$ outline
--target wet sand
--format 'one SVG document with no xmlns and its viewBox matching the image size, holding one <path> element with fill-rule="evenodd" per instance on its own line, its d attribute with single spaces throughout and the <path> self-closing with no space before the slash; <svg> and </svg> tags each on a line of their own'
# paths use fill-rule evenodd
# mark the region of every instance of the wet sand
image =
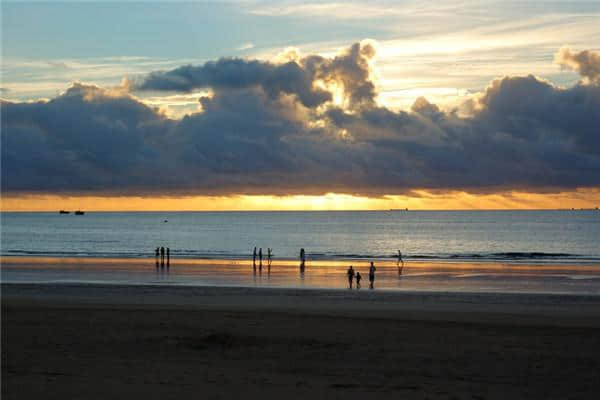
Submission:
<svg viewBox="0 0 600 400">
<path fill-rule="evenodd" d="M 346 271 L 350 264 L 364 276 L 363 286 L 367 286 L 369 260 L 309 260 L 303 273 L 295 260 L 274 260 L 270 266 L 266 261 L 253 267 L 251 259 L 171 259 L 169 265 L 157 263 L 154 258 L 70 258 L 48 257 L 16 257 L 4 256 L 0 258 L 2 283 L 76 283 L 143 285 L 228 286 L 271 288 L 341 289 L 347 286 Z M 376 289 L 399 291 L 441 291 L 468 292 L 589 294 L 600 295 L 600 264 L 535 264 L 531 263 L 410 261 L 406 262 L 401 275 L 394 260 L 375 260 L 377 268 Z"/>
<path fill-rule="evenodd" d="M 157 398 L 196 397 L 213 399 L 248 398 L 276 399 L 335 398 L 476 399 L 594 399 L 600 390 L 600 298 L 596 296 L 526 294 L 404 292 L 205 287 L 102 285 L 2 284 L 2 399 L 128 398 Z"/>
</svg>

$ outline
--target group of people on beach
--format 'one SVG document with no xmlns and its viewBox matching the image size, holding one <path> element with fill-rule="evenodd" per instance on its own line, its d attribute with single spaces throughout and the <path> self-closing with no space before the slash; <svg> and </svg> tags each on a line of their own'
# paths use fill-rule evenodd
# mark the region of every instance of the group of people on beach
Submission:
<svg viewBox="0 0 600 400">
<path fill-rule="evenodd" d="M 356 279 L 356 288 L 359 289 L 361 288 L 361 281 L 362 277 L 360 272 L 354 270 L 352 264 L 347 271 L 347 273 L 349 284 L 349 288 L 352 289 L 354 279 Z M 376 269 L 373 262 L 370 262 L 369 275 L 369 288 L 372 289 L 374 288 L 375 275 Z"/>
<path fill-rule="evenodd" d="M 253 254 L 253 267 L 256 268 L 256 263 L 257 257 L 258 255 L 259 263 L 259 268 L 262 268 L 262 264 L 263 256 L 262 248 L 259 248 L 258 253 L 257 252 L 257 247 L 254 247 Z M 268 247 L 267 252 L 267 264 L 269 268 L 270 268 L 272 260 L 272 249 Z"/>
<path fill-rule="evenodd" d="M 156 247 L 155 252 L 156 265 L 158 269 L 160 259 L 160 266 L 165 267 L 165 259 L 167 268 L 169 268 L 170 262 L 170 248 L 162 246 L 160 247 Z M 347 271 L 350 290 L 353 286 L 354 279 L 356 279 L 356 288 L 360 290 L 362 277 L 360 272 L 354 270 L 352 264 Z M 256 270 L 256 262 L 258 257 L 259 268 L 262 268 L 263 256 L 262 248 L 253 247 L 253 266 Z M 374 286 L 376 268 L 371 261 L 369 271 L 369 286 L 372 290 Z M 299 257 L 300 259 L 300 271 L 303 273 L 305 269 L 306 259 L 306 252 L 304 248 L 301 248 Z M 401 275 L 404 264 L 401 251 L 397 250 L 397 261 L 398 273 Z M 267 264 L 270 270 L 272 260 L 273 252 L 271 248 L 267 248 Z"/>
<path fill-rule="evenodd" d="M 168 268 L 170 264 L 170 249 L 171 248 L 167 247 L 166 248 L 161 246 L 162 247 L 157 247 L 155 250 L 155 255 L 156 265 L 158 268 L 159 262 L 159 257 L 160 259 L 160 263 L 161 267 L 165 267 L 165 254 L 166 256 L 166 264 Z"/>
<path fill-rule="evenodd" d="M 354 278 L 356 281 L 356 288 L 361 289 L 361 281 L 362 277 L 360 272 L 354 270 L 352 264 L 347 271 L 347 273 L 349 284 L 349 288 L 353 287 Z M 257 253 L 257 247 L 254 247 L 253 254 L 253 265 L 256 269 L 256 261 L 258 256 L 259 264 L 259 268 L 262 268 L 262 263 L 263 257 L 262 248 L 259 248 Z M 376 268 L 374 262 L 370 262 L 369 275 L 369 286 L 372 290 L 374 286 Z M 303 273 L 305 269 L 306 261 L 306 252 L 304 248 L 301 248 L 299 256 L 300 262 L 300 272 Z M 404 267 L 404 262 L 401 251 L 397 249 L 397 260 L 398 274 L 401 275 Z M 269 269 L 272 261 L 272 248 L 267 248 L 267 258 Z"/>
</svg>

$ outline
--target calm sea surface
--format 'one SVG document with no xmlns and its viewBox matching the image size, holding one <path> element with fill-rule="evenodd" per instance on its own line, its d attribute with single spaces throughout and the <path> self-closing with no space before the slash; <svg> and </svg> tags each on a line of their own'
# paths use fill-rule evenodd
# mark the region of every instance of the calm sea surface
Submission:
<svg viewBox="0 0 600 400">
<path fill-rule="evenodd" d="M 484 260 L 518 263 L 554 263 L 565 262 L 583 264 L 600 262 L 600 211 L 435 211 L 339 212 L 154 212 L 132 213 L 87 213 L 83 215 L 48 213 L 1 213 L 1 255 L 8 256 L 104 257 L 132 258 L 152 256 L 156 246 L 170 247 L 173 258 L 220 259 L 248 257 L 254 247 L 262 248 L 265 255 L 268 247 L 273 249 L 275 259 L 297 259 L 300 248 L 306 248 L 308 260 L 368 259 L 392 260 L 400 249 L 406 260 Z"/>
</svg>

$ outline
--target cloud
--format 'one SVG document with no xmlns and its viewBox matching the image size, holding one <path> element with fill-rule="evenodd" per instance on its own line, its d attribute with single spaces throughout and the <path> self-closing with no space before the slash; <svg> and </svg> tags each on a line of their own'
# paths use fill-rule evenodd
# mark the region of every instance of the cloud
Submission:
<svg viewBox="0 0 600 400">
<path fill-rule="evenodd" d="M 250 50 L 248 49 L 252 49 L 256 46 L 253 43 L 249 42 L 247 42 L 237 47 L 236 50 L 241 51 Z"/>
<path fill-rule="evenodd" d="M 600 84 L 600 51 L 585 50 L 578 52 L 572 52 L 569 48 L 563 47 L 559 51 L 555 56 L 555 61 L 564 68 L 573 69 L 589 82 L 597 84 Z"/>
<path fill-rule="evenodd" d="M 472 5 L 461 2 L 450 2 L 450 4 L 442 4 L 438 3 L 433 6 L 414 1 L 405 1 L 400 8 L 395 1 L 371 1 L 367 3 L 358 1 L 330 2 L 280 1 L 273 5 L 268 3 L 264 5 L 250 3 L 250 14 L 274 17 L 286 16 L 333 19 L 354 20 L 363 20 L 387 17 L 396 17 L 403 16 L 408 17 L 423 16 L 432 17 L 448 12 L 461 12 L 465 8 Z"/>
<path fill-rule="evenodd" d="M 287 194 L 318 194 L 333 192 L 375 196 L 406 193 L 419 189 L 442 191 L 492 192 L 510 190 L 548 191 L 600 186 L 600 113 L 600 85 L 591 84 L 562 88 L 532 75 L 497 79 L 465 106 L 468 116 L 452 111 L 447 113 L 424 98 L 417 98 L 410 111 L 394 111 L 374 102 L 377 95 L 372 68 L 375 47 L 367 42 L 353 44 L 334 57 L 292 54 L 280 63 L 253 60 L 227 59 L 151 74 L 130 84 L 137 91 L 200 93 L 199 104 L 201 111 L 173 120 L 121 88 L 110 89 L 78 83 L 49 101 L 32 103 L 2 102 L 2 189 L 4 193 L 82 193 L 98 195 Z"/>
<path fill-rule="evenodd" d="M 356 106 L 362 103 L 374 103 L 375 87 L 370 78 L 370 62 L 375 55 L 375 48 L 371 42 L 366 41 L 361 43 L 356 43 L 332 58 L 326 58 L 316 55 L 311 55 L 303 58 L 293 59 L 282 63 L 234 58 L 223 58 L 197 66 L 187 65 L 168 71 L 154 72 L 132 84 L 132 89 L 140 91 L 161 91 L 186 92 L 206 88 L 217 90 L 226 89 L 245 89 L 259 87 L 273 98 L 286 94 L 296 96 L 304 106 L 313 108 L 332 100 L 332 94 L 329 89 L 333 85 L 342 88 L 344 96 L 349 103 Z M 298 55 L 287 52 L 285 56 L 289 58 Z M 322 88 L 316 84 L 321 83 Z"/>
</svg>

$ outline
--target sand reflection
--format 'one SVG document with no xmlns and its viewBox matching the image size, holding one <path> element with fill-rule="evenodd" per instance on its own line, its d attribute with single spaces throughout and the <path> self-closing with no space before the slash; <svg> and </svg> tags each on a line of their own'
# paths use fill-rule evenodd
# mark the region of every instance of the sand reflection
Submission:
<svg viewBox="0 0 600 400">
<path fill-rule="evenodd" d="M 161 263 L 152 259 L 109 259 L 30 257 L 2 257 L 2 282 L 70 282 L 130 284 L 161 284 L 211 286 L 234 286 L 344 289 L 348 287 L 346 271 L 350 264 L 366 279 L 369 269 L 369 260 L 334 261 L 312 260 L 303 267 L 295 260 L 273 260 L 262 267 L 253 265 L 252 260 L 193 260 L 172 258 L 169 263 Z M 492 292 L 544 292 L 600 294 L 600 265 L 537 265 L 527 264 L 445 262 L 407 262 L 399 276 L 396 260 L 374 260 L 377 270 L 374 292 L 385 290 L 394 290 Z"/>
</svg>

